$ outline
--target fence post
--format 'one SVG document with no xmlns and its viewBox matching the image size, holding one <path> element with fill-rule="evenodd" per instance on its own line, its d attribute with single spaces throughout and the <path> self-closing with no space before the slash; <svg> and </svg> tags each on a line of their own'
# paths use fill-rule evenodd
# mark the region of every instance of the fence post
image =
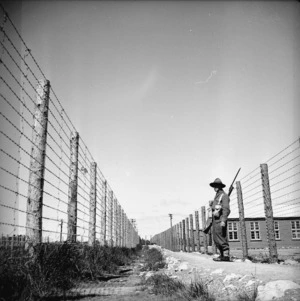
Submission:
<svg viewBox="0 0 300 301">
<path fill-rule="evenodd" d="M 237 195 L 239 212 L 240 230 L 241 239 L 242 243 L 243 259 L 249 258 L 248 257 L 248 251 L 247 240 L 246 227 L 244 215 L 244 208 L 243 201 L 242 188 L 239 180 L 236 183 Z"/>
<path fill-rule="evenodd" d="M 194 215 L 190 214 L 190 236 L 191 242 L 192 252 L 195 252 L 195 244 L 194 231 L 193 220 L 193 216 Z"/>
<path fill-rule="evenodd" d="M 118 199 L 114 198 L 114 228 L 115 244 L 116 248 L 118 245 L 118 224 L 117 226 L 118 218 L 118 209 L 117 200 Z"/>
<path fill-rule="evenodd" d="M 173 238 L 173 234 L 172 219 L 172 214 L 169 214 L 170 220 L 170 250 L 173 251 L 173 245 L 174 243 Z"/>
<path fill-rule="evenodd" d="M 190 235 L 189 224 L 189 220 L 188 216 L 185 220 L 186 224 L 186 234 L 187 240 L 186 238 L 187 242 L 187 252 L 190 252 Z"/>
<path fill-rule="evenodd" d="M 185 221 L 183 218 L 182 223 L 182 233 L 183 247 L 183 251 L 185 252 L 187 251 L 186 244 L 186 230 L 185 225 Z"/>
<path fill-rule="evenodd" d="M 273 213 L 271 195 L 270 187 L 269 183 L 268 166 L 267 164 L 262 164 L 260 165 L 261 169 L 262 183 L 265 213 L 266 219 L 267 235 L 268 239 L 269 249 L 270 262 L 274 263 L 278 261 L 278 256 L 276 243 L 275 236 L 274 226 Z"/>
<path fill-rule="evenodd" d="M 121 207 L 119 203 L 118 206 L 118 243 L 119 241 L 118 246 L 121 247 L 122 247 L 122 238 L 121 240 L 122 234 L 122 226 L 121 211 Z"/>
<path fill-rule="evenodd" d="M 207 240 L 207 236 L 204 232 L 203 230 L 205 229 L 206 223 L 206 211 L 205 206 L 202 206 L 201 208 L 202 224 L 203 241 L 204 251 L 205 254 L 209 253 L 208 252 Z"/>
<path fill-rule="evenodd" d="M 122 227 L 121 225 L 122 229 L 122 237 L 121 235 L 122 239 L 121 237 L 122 241 L 122 247 L 125 247 L 125 217 L 124 210 L 122 207 L 122 214 L 121 212 L 122 222 Z"/>
<path fill-rule="evenodd" d="M 110 245 L 112 248 L 114 244 L 113 241 L 113 203 L 114 195 L 113 191 L 111 191 L 110 196 Z"/>
<path fill-rule="evenodd" d="M 96 189 L 96 185 L 97 173 L 96 175 L 97 163 L 95 162 L 91 162 L 90 169 L 90 199 L 89 218 L 90 218 L 89 225 L 89 244 L 92 245 L 95 243 L 96 235 L 96 196 L 97 198 Z"/>
<path fill-rule="evenodd" d="M 179 239 L 180 251 L 183 251 L 183 237 L 182 224 L 182 220 L 179 224 Z"/>
<path fill-rule="evenodd" d="M 69 180 L 68 204 L 68 233 L 67 240 L 72 242 L 76 242 L 77 230 L 77 200 L 78 178 L 78 158 L 79 140 L 79 136 L 78 132 L 73 132 L 71 137 L 70 144 L 70 157 Z"/>
<path fill-rule="evenodd" d="M 176 247 L 176 251 L 180 251 L 180 232 L 179 225 L 177 222 L 176 227 L 176 241 L 177 239 Z"/>
<path fill-rule="evenodd" d="M 127 222 L 127 217 L 124 211 L 124 236 L 123 234 L 124 240 L 124 246 L 127 247 L 127 224 L 128 220 Z"/>
<path fill-rule="evenodd" d="M 195 222 L 196 226 L 195 224 L 196 230 L 196 237 L 197 251 L 200 252 L 201 250 L 200 243 L 200 239 L 199 224 L 199 212 L 197 211 L 195 211 Z"/>
<path fill-rule="evenodd" d="M 104 212 L 103 227 L 103 235 L 104 245 L 107 245 L 107 234 L 106 236 L 107 228 L 107 182 L 105 179 L 104 184 L 104 190 L 103 207 Z"/>
<path fill-rule="evenodd" d="M 26 237 L 35 244 L 42 242 L 42 217 L 43 197 L 45 162 L 47 136 L 48 114 L 49 104 L 50 82 L 47 80 L 39 80 L 36 90 L 36 102 L 32 135 L 32 140 L 29 181 L 27 204 L 26 229 Z"/>
</svg>

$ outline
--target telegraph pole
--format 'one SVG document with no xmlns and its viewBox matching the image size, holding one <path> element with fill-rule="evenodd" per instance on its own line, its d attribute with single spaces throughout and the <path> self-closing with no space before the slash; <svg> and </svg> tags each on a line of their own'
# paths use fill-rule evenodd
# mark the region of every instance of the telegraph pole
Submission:
<svg viewBox="0 0 300 301">
<path fill-rule="evenodd" d="M 63 219 L 61 219 L 60 228 L 60 242 L 62 242 L 62 238 L 63 224 Z"/>
<path fill-rule="evenodd" d="M 170 225 L 171 229 L 170 227 L 171 232 L 170 236 L 171 234 L 171 249 L 173 252 L 173 236 L 172 221 L 172 214 L 169 214 L 170 220 Z"/>
</svg>

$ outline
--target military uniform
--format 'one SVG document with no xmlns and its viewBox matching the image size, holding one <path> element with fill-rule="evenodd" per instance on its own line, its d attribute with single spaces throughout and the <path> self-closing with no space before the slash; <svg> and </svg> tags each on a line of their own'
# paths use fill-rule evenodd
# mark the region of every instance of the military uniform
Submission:
<svg viewBox="0 0 300 301">
<path fill-rule="evenodd" d="M 224 252 L 229 250 L 229 246 L 227 236 L 227 220 L 228 216 L 230 213 L 229 202 L 229 198 L 227 194 L 222 190 L 219 190 L 216 194 L 212 206 L 212 233 L 213 239 L 217 248 L 220 250 L 221 256 Z M 220 206 L 221 207 L 219 211 L 220 214 L 216 216 L 215 214 L 216 214 L 218 210 L 218 206 Z M 225 222 L 225 226 L 221 226 L 221 222 Z"/>
<path fill-rule="evenodd" d="M 219 261 L 230 261 L 229 252 L 229 246 L 227 236 L 227 220 L 230 213 L 229 201 L 229 196 L 225 193 L 223 189 L 226 185 L 222 183 L 222 181 L 218 178 L 213 182 L 209 185 L 215 189 L 216 193 L 214 200 L 211 207 L 212 211 L 212 233 L 213 239 L 217 248 L 219 249 L 220 253 L 220 258 L 214 258 L 214 260 Z M 224 251 L 227 254 L 224 257 Z"/>
</svg>

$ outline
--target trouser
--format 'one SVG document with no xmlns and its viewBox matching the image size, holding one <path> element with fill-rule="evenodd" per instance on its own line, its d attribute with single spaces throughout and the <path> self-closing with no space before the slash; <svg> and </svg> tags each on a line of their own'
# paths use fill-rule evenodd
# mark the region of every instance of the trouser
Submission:
<svg viewBox="0 0 300 301">
<path fill-rule="evenodd" d="M 225 251 L 229 251 L 229 246 L 227 236 L 227 222 L 225 223 L 225 227 L 222 227 L 221 224 L 220 220 L 213 220 L 212 229 L 212 233 L 213 239 L 217 248 L 219 249 L 221 256 L 223 256 L 224 252 Z"/>
</svg>

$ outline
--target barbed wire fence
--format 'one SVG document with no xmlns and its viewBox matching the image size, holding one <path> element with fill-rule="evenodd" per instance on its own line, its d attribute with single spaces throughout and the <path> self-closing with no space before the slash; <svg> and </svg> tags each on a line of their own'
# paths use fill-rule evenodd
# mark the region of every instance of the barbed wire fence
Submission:
<svg viewBox="0 0 300 301">
<path fill-rule="evenodd" d="M 97 241 L 103 245 L 134 247 L 139 243 L 138 233 L 124 212 L 113 191 L 95 161 L 92 155 L 63 107 L 62 103 L 51 86 L 45 74 L 22 37 L 19 30 L 0 3 L 0 84 L 1 88 L 0 97 L 1 108 L 0 113 L 0 180 L 0 220 L 2 240 L 24 238 L 38 242 L 47 241 L 79 241 L 93 243 Z M 77 134 L 77 149 L 73 148 L 73 139 Z"/>
<path fill-rule="evenodd" d="M 274 218 L 293 218 L 300 220 L 300 157 L 300 140 L 299 138 L 285 148 L 236 182 L 236 187 L 230 197 L 230 206 L 231 212 L 230 217 L 239 218 L 240 226 L 240 234 L 241 238 L 240 245 L 243 251 L 243 258 L 248 257 L 247 248 L 247 241 L 245 223 L 245 218 L 263 218 L 266 222 L 268 246 L 271 260 L 277 261 L 277 251 L 274 227 Z M 202 206 L 200 210 L 196 210 L 194 215 L 190 215 L 175 226 L 153 236 L 151 241 L 169 249 L 178 251 L 180 250 L 189 252 L 194 250 L 208 252 L 208 245 L 211 245 L 214 253 L 217 253 L 211 236 L 203 233 L 208 217 L 209 207 Z M 199 227 L 189 228 L 189 224 L 199 225 Z"/>
</svg>

